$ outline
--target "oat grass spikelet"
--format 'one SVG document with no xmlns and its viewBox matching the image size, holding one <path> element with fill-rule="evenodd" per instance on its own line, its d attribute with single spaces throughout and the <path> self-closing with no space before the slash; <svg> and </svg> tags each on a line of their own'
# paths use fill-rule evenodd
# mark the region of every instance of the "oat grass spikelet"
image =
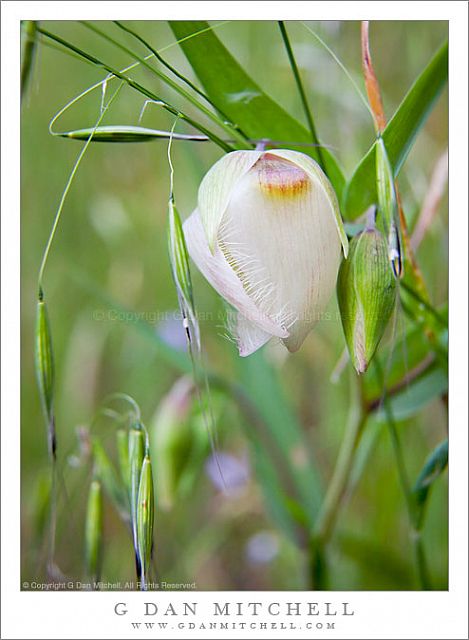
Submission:
<svg viewBox="0 0 469 640">
<path fill-rule="evenodd" d="M 35 339 L 35 361 L 36 373 L 40 395 L 47 427 L 49 452 L 52 458 L 56 459 L 56 438 L 54 404 L 54 395 L 55 373 L 51 331 L 47 310 L 46 303 L 43 298 L 43 294 L 41 289 L 37 306 L 37 313 Z"/>
<path fill-rule="evenodd" d="M 88 498 L 85 531 L 85 552 L 86 572 L 89 579 L 93 584 L 100 580 L 102 561 L 103 521 L 103 506 L 101 485 L 99 481 L 95 479 L 91 482 Z"/>
</svg>

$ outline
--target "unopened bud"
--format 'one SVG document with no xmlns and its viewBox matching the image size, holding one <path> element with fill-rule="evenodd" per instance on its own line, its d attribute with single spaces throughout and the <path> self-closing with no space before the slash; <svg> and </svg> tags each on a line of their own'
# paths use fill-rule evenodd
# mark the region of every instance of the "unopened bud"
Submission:
<svg viewBox="0 0 469 640">
<path fill-rule="evenodd" d="M 343 328 L 348 349 L 354 366 L 359 374 L 366 371 L 386 328 L 395 305 L 396 295 L 396 282 L 389 262 L 387 244 L 381 233 L 376 229 L 366 229 L 362 233 L 354 237 L 350 244 L 348 259 L 343 261 L 339 271 L 337 286 L 337 293 Z"/>
</svg>

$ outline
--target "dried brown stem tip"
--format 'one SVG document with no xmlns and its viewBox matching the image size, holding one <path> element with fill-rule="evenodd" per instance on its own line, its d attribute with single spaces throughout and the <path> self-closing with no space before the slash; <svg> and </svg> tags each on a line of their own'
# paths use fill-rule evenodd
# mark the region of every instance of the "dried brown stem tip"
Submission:
<svg viewBox="0 0 469 640">
<path fill-rule="evenodd" d="M 382 132 L 386 126 L 386 122 L 379 84 L 375 74 L 371 58 L 369 43 L 369 21 L 362 21 L 361 26 L 361 34 L 362 64 L 366 89 L 369 102 L 372 112 L 377 132 Z"/>
</svg>

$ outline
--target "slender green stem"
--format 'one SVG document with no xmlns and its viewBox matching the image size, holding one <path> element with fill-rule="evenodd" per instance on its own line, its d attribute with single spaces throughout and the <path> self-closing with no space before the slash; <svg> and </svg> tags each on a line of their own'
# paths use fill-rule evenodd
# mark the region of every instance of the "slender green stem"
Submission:
<svg viewBox="0 0 469 640">
<path fill-rule="evenodd" d="M 82 21 L 83 26 L 89 29 L 118 48 L 131 56 L 183 97 L 235 140 L 241 147 L 250 149 L 252 145 L 246 142 L 245 137 L 239 133 L 237 129 L 232 125 L 227 123 L 177 83 L 164 73 L 153 66 L 146 60 L 124 45 L 97 27 L 93 24 L 86 21 Z"/>
<path fill-rule="evenodd" d="M 51 460 L 51 487 L 49 511 L 49 541 L 48 545 L 47 568 L 48 572 L 52 573 L 54 569 L 54 564 L 57 530 L 57 506 L 58 496 L 57 473 L 57 460 L 54 456 Z"/>
<path fill-rule="evenodd" d="M 94 132 L 99 126 L 106 112 L 117 96 L 124 84 L 121 83 L 102 110 L 93 130 L 90 134 L 89 138 L 83 146 L 78 156 L 68 180 L 60 201 L 59 205 L 43 256 L 39 271 L 38 280 L 38 285 L 39 295 L 42 296 L 42 289 L 43 275 L 53 241 L 56 233 L 63 209 L 66 198 L 75 176 L 82 159 L 88 148 L 91 142 Z"/>
<path fill-rule="evenodd" d="M 409 521 L 411 528 L 410 532 L 415 559 L 419 583 L 422 590 L 429 590 L 431 587 L 425 554 L 421 538 L 421 534 L 415 502 L 413 498 L 411 486 L 407 472 L 404 457 L 387 391 L 385 384 L 384 375 L 380 364 L 378 358 L 375 358 L 375 370 L 381 387 L 383 391 L 383 405 L 396 463 L 399 479 L 404 496 L 407 508 Z"/>
<path fill-rule="evenodd" d="M 448 323 L 434 307 L 417 292 L 408 284 L 404 280 L 400 280 L 400 284 L 405 291 L 421 305 L 444 327 L 446 328 L 448 327 Z"/>
<path fill-rule="evenodd" d="M 318 145 L 320 144 L 307 98 L 293 51 L 291 46 L 286 27 L 283 21 L 278 21 L 278 23 L 284 44 L 295 80 L 301 100 L 303 108 L 308 125 L 311 134 L 312 142 Z M 318 154 L 322 168 L 324 168 L 324 161 L 320 146 L 318 148 Z"/>
<path fill-rule="evenodd" d="M 313 530 L 310 536 L 309 553 L 309 565 L 310 585 L 313 590 L 327 590 L 327 566 L 325 554 L 326 547 L 330 540 L 349 482 L 357 449 L 367 420 L 368 414 L 365 409 L 362 397 L 361 381 L 359 379 L 359 389 L 355 388 L 355 381 L 352 380 L 352 394 L 349 413 L 344 435 L 335 468 Z"/>
<path fill-rule="evenodd" d="M 42 28 L 38 28 L 39 32 L 46 37 L 57 42 L 68 49 L 72 50 L 84 59 L 93 65 L 102 68 L 110 74 L 122 80 L 135 90 L 144 95 L 151 100 L 160 103 L 163 108 L 174 115 L 178 115 L 194 127 L 206 135 L 215 143 L 226 152 L 233 151 L 232 147 L 216 135 L 201 124 L 180 110 L 165 101 L 142 85 L 127 76 L 122 72 L 105 63 L 99 59 L 87 53 L 60 37 Z"/>
<path fill-rule="evenodd" d="M 120 28 L 134 37 L 146 47 L 160 63 L 164 66 L 180 80 L 186 84 L 196 93 L 212 106 L 224 119 L 225 123 L 230 125 L 235 131 L 239 131 L 245 142 L 250 142 L 247 136 L 237 127 L 232 123 L 230 119 L 213 101 L 213 100 L 198 87 L 188 78 L 181 73 L 164 59 L 158 51 L 136 32 L 119 21 L 115 20 L 114 23 Z M 166 76 L 162 79 L 167 80 Z"/>
<path fill-rule="evenodd" d="M 431 590 L 431 582 L 427 562 L 420 530 L 415 529 L 412 533 L 413 539 L 413 545 L 417 568 L 419 584 L 423 590 Z"/>
<path fill-rule="evenodd" d="M 334 60 L 342 70 L 350 81 L 365 107 L 370 114 L 374 121 L 373 113 L 369 105 L 367 100 L 360 89 L 357 83 L 352 76 L 345 66 L 342 62 L 334 52 L 320 36 L 304 22 L 300 24 L 302 24 L 309 33 L 315 37 L 317 41 L 321 44 Z"/>
<path fill-rule="evenodd" d="M 357 410 L 353 409 L 349 417 L 339 454 L 332 478 L 327 490 L 325 498 L 314 528 L 313 537 L 316 541 L 323 544 L 329 540 L 334 527 L 341 504 L 346 491 L 351 472 L 356 451 L 367 420 L 368 414 L 361 409 Z"/>
</svg>

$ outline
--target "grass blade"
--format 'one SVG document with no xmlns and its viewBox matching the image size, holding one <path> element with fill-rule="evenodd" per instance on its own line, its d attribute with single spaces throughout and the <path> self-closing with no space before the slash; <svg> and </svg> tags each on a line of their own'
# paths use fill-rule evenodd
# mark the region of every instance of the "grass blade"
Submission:
<svg viewBox="0 0 469 640">
<path fill-rule="evenodd" d="M 208 95 L 219 110 L 225 113 L 252 139 L 264 139 L 304 142 L 311 142 L 311 134 L 306 128 L 293 118 L 279 105 L 266 94 L 246 73 L 237 61 L 224 46 L 213 32 L 207 30 L 196 38 L 179 42 L 181 47 Z M 327 148 L 320 148 L 324 163 L 324 169 L 335 189 L 340 200 L 345 181 L 341 170 L 335 158 Z M 170 26 L 177 38 L 181 39 L 208 26 L 206 22 L 198 21 L 170 21 Z M 317 148 L 311 147 L 304 151 L 317 161 L 322 161 Z"/>
</svg>

